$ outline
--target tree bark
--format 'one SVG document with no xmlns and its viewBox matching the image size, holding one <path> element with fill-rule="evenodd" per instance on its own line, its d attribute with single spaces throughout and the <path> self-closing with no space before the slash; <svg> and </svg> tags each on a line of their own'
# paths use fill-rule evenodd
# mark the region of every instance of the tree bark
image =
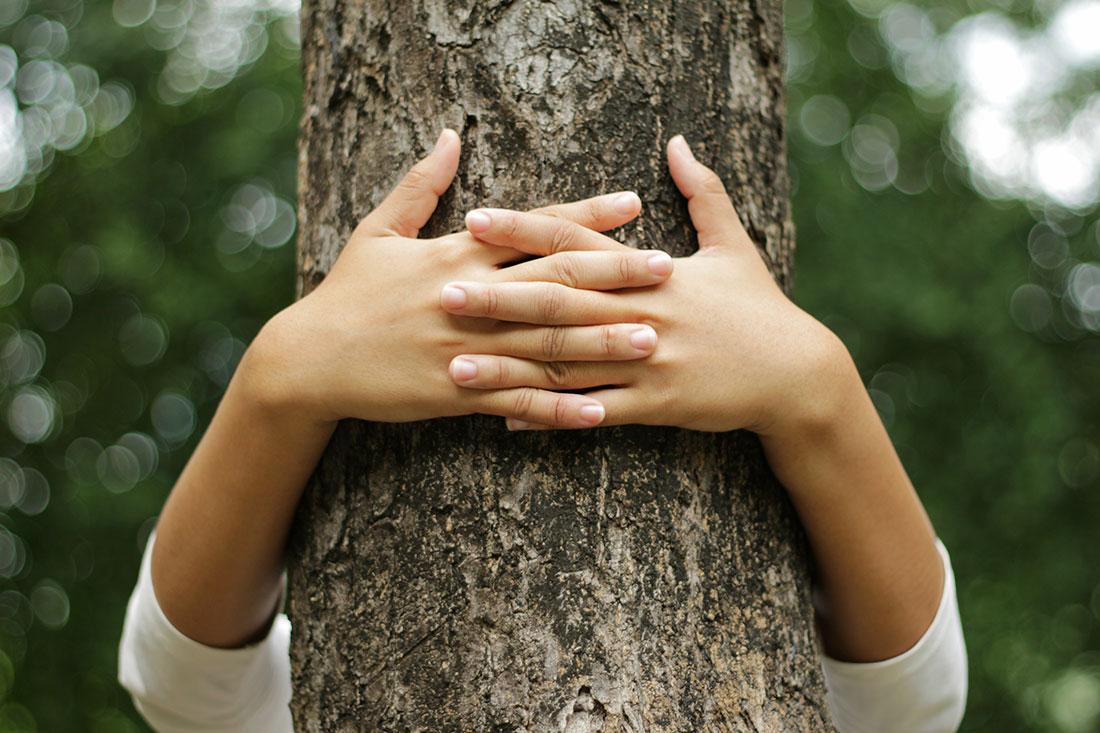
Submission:
<svg viewBox="0 0 1100 733">
<path fill-rule="evenodd" d="M 500 420 L 475 416 L 398 426 L 347 421 L 340 426 L 303 499 L 291 546 L 290 603 L 295 724 L 298 731 L 830 731 L 813 624 L 806 556 L 798 523 L 754 436 L 639 427 L 509 435 Z M 299 290 L 305 293 L 323 278 L 359 218 L 376 205 L 446 124 L 460 131 L 464 147 L 459 173 L 424 236 L 460 228 L 463 212 L 480 204 L 524 208 L 626 188 L 640 191 L 646 214 L 621 234 L 629 244 L 686 255 L 696 248 L 685 206 L 666 172 L 664 142 L 681 132 L 726 181 L 750 233 L 761 245 L 778 279 L 788 285 L 793 248 L 784 144 L 782 12 L 779 0 L 540 1 L 536 0 L 307 0 L 302 10 L 305 108 L 301 145 Z"/>
</svg>

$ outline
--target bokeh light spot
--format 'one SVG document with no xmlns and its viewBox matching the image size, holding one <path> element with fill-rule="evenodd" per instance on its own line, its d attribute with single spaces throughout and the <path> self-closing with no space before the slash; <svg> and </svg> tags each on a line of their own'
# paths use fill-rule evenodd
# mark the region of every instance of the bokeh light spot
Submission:
<svg viewBox="0 0 1100 733">
<path fill-rule="evenodd" d="M 46 356 L 45 346 L 42 339 L 37 333 L 27 330 L 13 332 L 0 326 L 0 364 L 0 383 L 19 384 L 33 380 L 37 377 L 44 365 Z M 6 329 L 11 334 L 3 339 Z"/>
<path fill-rule="evenodd" d="M 90 484 L 98 481 L 97 468 L 99 457 L 103 451 L 102 446 L 92 438 L 84 437 L 78 437 L 71 442 L 66 450 L 64 460 L 66 469 L 74 480 L 81 483 Z"/>
<path fill-rule="evenodd" d="M 49 283 L 35 291 L 31 301 L 31 313 L 39 327 L 46 331 L 56 331 L 63 327 L 69 320 L 72 314 L 73 303 L 69 292 L 59 284 Z"/>
<path fill-rule="evenodd" d="M 24 277 L 20 263 L 19 253 L 12 242 L 6 239 L 0 238 L 0 306 L 6 306 L 12 304 L 21 295 L 24 285 Z M 3 156 L 0 154 L 0 190 L 2 190 L 3 178 Z M 0 129 L 0 153 L 3 153 L 3 133 Z M 0 118 L 3 113 L 2 107 L 3 103 L 2 94 L 0 94 Z M 0 128 L 2 128 L 2 120 L 0 120 Z"/>
<path fill-rule="evenodd" d="M 100 276 L 101 270 L 100 256 L 97 249 L 90 245 L 82 245 L 68 251 L 62 257 L 59 269 L 60 278 L 66 287 L 72 292 L 78 294 L 84 294 L 93 290 Z"/>
<path fill-rule="evenodd" d="M 38 386 L 28 385 L 17 390 L 8 407 L 7 418 L 9 427 L 16 438 L 26 444 L 42 443 L 49 437 L 54 427 L 58 414 L 56 403 L 46 390 Z"/>
<path fill-rule="evenodd" d="M 9 458 L 0 458 L 0 510 L 6 510 L 20 503 L 24 498 L 26 487 L 25 476 L 19 465 Z"/>
<path fill-rule="evenodd" d="M 1043 287 L 1032 283 L 1027 283 L 1018 287 L 1011 296 L 1010 305 L 1010 313 L 1014 321 L 1022 330 L 1033 333 L 1041 331 L 1048 325 L 1053 314 L 1053 308 L 1049 294 Z"/>
<path fill-rule="evenodd" d="M 122 493 L 131 490 L 141 478 L 141 466 L 136 456 L 128 448 L 118 445 L 112 445 L 105 449 L 100 455 L 97 461 L 97 474 L 103 486 L 111 493 Z"/>
<path fill-rule="evenodd" d="M 1075 64 L 1085 66 L 1100 65 L 1100 3 L 1095 0 L 1079 0 L 1065 3 L 1058 11 L 1051 25 L 1051 31 L 1055 41 L 1055 46 L 1066 59 Z"/>
<path fill-rule="evenodd" d="M 7 26 L 13 24 L 23 16 L 27 8 L 27 0 L 5 0 L 5 2 L 0 4 L 0 26 Z"/>
<path fill-rule="evenodd" d="M 47 479 L 39 470 L 30 467 L 26 467 L 22 470 L 24 478 L 24 492 L 18 503 L 19 511 L 28 516 L 34 516 L 42 513 L 48 506 L 50 499 L 50 487 Z"/>
<path fill-rule="evenodd" d="M 0 526 L 0 577 L 7 578 L 13 578 L 19 575 L 24 569 L 27 557 L 26 548 L 21 538 L 16 535 L 5 527 Z"/>
<path fill-rule="evenodd" d="M 36 617 L 46 627 L 52 629 L 58 629 L 64 626 L 68 621 L 70 612 L 70 604 L 68 596 L 62 587 L 56 582 L 51 579 L 44 579 L 37 584 L 30 594 L 30 601 Z"/>
<path fill-rule="evenodd" d="M 156 0 L 114 0 L 113 13 L 116 22 L 125 27 L 135 27 L 144 23 L 152 17 L 156 7 Z"/>
<path fill-rule="evenodd" d="M 837 97 L 829 95 L 814 95 L 803 104 L 799 117 L 802 129 L 806 136 L 818 145 L 825 146 L 835 145 L 843 140 L 849 131 L 850 115 L 847 106 Z"/>
<path fill-rule="evenodd" d="M 1095 444 L 1085 439 L 1077 438 L 1066 443 L 1059 455 L 1058 464 L 1060 474 L 1064 482 L 1068 485 L 1075 488 L 1083 488 L 1093 483 L 1100 474 L 1100 451 Z"/>
<path fill-rule="evenodd" d="M 1044 700 L 1046 710 L 1059 729 L 1068 733 L 1087 733 L 1096 729 L 1096 725 L 1100 722 L 1100 678 L 1095 674 L 1081 669 L 1069 669 L 1048 685 L 1045 691 Z"/>
<path fill-rule="evenodd" d="M 117 441 L 117 445 L 124 448 L 132 453 L 137 461 L 139 469 L 138 480 L 144 480 L 154 473 L 159 463 L 159 451 L 155 441 L 149 435 L 139 432 L 128 432 Z"/>
<path fill-rule="evenodd" d="M 165 441 L 171 444 L 178 444 L 187 439 L 193 432 L 196 426 L 196 415 L 194 407 L 190 400 L 177 392 L 163 392 L 155 398 L 151 408 L 151 419 L 155 430 Z"/>
<path fill-rule="evenodd" d="M 119 332 L 120 347 L 124 358 L 131 364 L 137 366 L 146 366 L 158 360 L 164 353 L 167 347 L 167 328 L 157 319 L 139 314 L 130 318 L 124 323 Z"/>
</svg>

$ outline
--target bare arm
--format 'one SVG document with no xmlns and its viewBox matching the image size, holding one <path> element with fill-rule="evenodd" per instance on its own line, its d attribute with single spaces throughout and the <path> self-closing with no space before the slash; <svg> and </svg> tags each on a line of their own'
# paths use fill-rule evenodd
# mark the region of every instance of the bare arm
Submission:
<svg viewBox="0 0 1100 733">
<path fill-rule="evenodd" d="M 864 663 L 900 655 L 916 643 L 934 619 L 944 585 L 944 566 L 936 547 L 934 531 L 851 360 L 841 346 L 818 385 L 828 410 L 797 428 L 761 437 L 769 463 L 787 490 L 806 531 L 818 573 L 815 603 L 826 650 L 833 658 Z"/>
<path fill-rule="evenodd" d="M 678 137 L 669 144 L 669 172 L 686 198 L 701 248 L 694 256 L 676 259 L 676 274 L 661 286 L 626 294 L 636 320 L 653 324 L 662 342 L 651 357 L 622 367 L 612 378 L 604 363 L 569 369 L 565 389 L 611 384 L 622 386 L 586 393 L 607 407 L 606 424 L 645 423 L 714 431 L 748 429 L 759 433 L 772 468 L 787 489 L 808 534 L 819 581 L 816 598 L 826 649 L 832 656 L 849 661 L 879 661 L 903 652 L 920 639 L 935 617 L 944 584 L 943 563 L 936 548 L 934 532 L 843 345 L 824 326 L 793 304 L 778 288 L 739 219 L 718 176 L 694 158 L 685 141 Z M 519 379 L 539 387 L 542 369 L 524 361 L 499 355 L 486 358 L 485 378 L 462 384 L 472 388 L 504 388 Z M 502 213 L 499 225 L 476 233 L 479 238 L 506 247 L 517 230 Z M 547 426 L 509 419 L 511 429 L 541 429 Z M 485 315 L 476 303 L 453 313 Z M 492 302 L 506 303 L 506 293 L 495 293 Z"/>
<path fill-rule="evenodd" d="M 260 357 L 253 351 L 247 352 L 207 431 L 176 484 L 159 519 L 152 568 L 156 596 L 166 615 L 185 635 L 210 646 L 233 647 L 248 643 L 265 632 L 280 594 L 283 552 L 287 534 L 299 497 L 334 428 L 334 423 L 302 420 L 264 402 L 254 372 Z"/>
<path fill-rule="evenodd" d="M 657 341 L 651 326 L 622 319 L 616 294 L 602 292 L 657 284 L 672 272 L 672 260 L 665 254 L 632 250 L 605 237 L 570 246 L 583 252 L 550 253 L 554 238 L 526 237 L 510 248 L 482 244 L 465 232 L 432 240 L 415 238 L 454 176 L 459 153 L 457 135 L 446 131 L 435 149 L 358 228 L 326 279 L 317 289 L 268 323 L 245 355 L 210 426 L 178 480 L 160 517 L 152 561 L 153 584 L 160 607 L 178 631 L 207 646 L 237 647 L 263 635 L 276 609 L 287 533 L 302 492 L 338 420 L 348 417 L 393 422 L 482 412 L 575 427 L 593 426 L 603 420 L 604 409 L 595 398 L 532 388 L 528 385 L 474 393 L 453 384 L 446 366 L 461 348 L 539 360 L 546 344 L 558 344 L 568 358 L 623 364 L 650 354 Z M 505 285 L 520 306 L 552 290 L 563 306 L 584 315 L 562 331 L 564 339 L 546 339 L 548 327 L 529 315 L 512 319 L 501 313 L 490 329 L 481 320 L 452 318 L 440 310 L 440 289 L 446 283 L 487 279 Z M 537 218 L 553 222 L 573 221 L 602 232 L 635 218 L 641 206 L 635 194 L 613 194 L 544 210 Z M 546 255 L 513 269 L 502 266 L 533 255 Z M 452 375 L 469 374 L 468 366 L 452 364 Z M 478 293 L 464 290 L 459 299 L 476 299 Z M 453 303 L 454 287 L 443 298 Z M 570 274 L 569 288 L 560 274 Z"/>
</svg>

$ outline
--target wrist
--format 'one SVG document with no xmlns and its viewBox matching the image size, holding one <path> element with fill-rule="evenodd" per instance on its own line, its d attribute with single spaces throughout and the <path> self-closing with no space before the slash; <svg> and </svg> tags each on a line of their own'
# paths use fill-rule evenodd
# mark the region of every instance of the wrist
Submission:
<svg viewBox="0 0 1100 733">
<path fill-rule="evenodd" d="M 261 414 L 263 418 L 279 420 L 290 417 L 298 421 L 332 428 L 339 418 L 330 414 L 310 388 L 321 380 L 311 370 L 306 362 L 309 352 L 303 347 L 297 310 L 299 302 L 278 313 L 264 325 L 246 351 L 233 378 L 233 385 L 252 409 Z"/>
<path fill-rule="evenodd" d="M 855 403 L 866 394 L 861 378 L 849 353 L 841 340 L 817 321 L 813 321 L 813 326 L 798 353 L 797 362 L 798 367 L 790 380 L 779 410 L 760 435 L 763 440 L 811 439 L 829 434 L 841 425 Z"/>
</svg>

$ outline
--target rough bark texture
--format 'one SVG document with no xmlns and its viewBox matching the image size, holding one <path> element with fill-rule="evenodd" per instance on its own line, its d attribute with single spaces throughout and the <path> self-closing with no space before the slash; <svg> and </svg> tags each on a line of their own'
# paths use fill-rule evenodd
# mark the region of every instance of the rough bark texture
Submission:
<svg viewBox="0 0 1100 733">
<path fill-rule="evenodd" d="M 806 559 L 796 521 L 753 436 L 642 428 L 509 435 L 499 419 L 469 418 L 396 426 L 346 422 L 341 425 L 303 501 L 292 545 L 290 584 L 295 723 L 298 731 L 830 731 L 814 637 Z M 687 254 L 695 247 L 684 205 L 667 175 L 662 150 L 670 135 L 682 132 L 725 179 L 751 234 L 764 247 L 778 277 L 787 284 L 793 246 L 787 199 L 782 100 L 782 14 L 779 0 L 652 0 L 647 2 L 502 0 L 307 0 L 302 10 L 306 109 L 301 148 L 300 290 L 307 291 L 323 278 L 353 228 L 447 124 L 460 131 L 465 149 L 459 175 L 425 234 L 458 228 L 464 211 L 479 204 L 524 207 L 626 188 L 640 191 L 647 213 L 622 233 L 627 243 Z"/>
</svg>

